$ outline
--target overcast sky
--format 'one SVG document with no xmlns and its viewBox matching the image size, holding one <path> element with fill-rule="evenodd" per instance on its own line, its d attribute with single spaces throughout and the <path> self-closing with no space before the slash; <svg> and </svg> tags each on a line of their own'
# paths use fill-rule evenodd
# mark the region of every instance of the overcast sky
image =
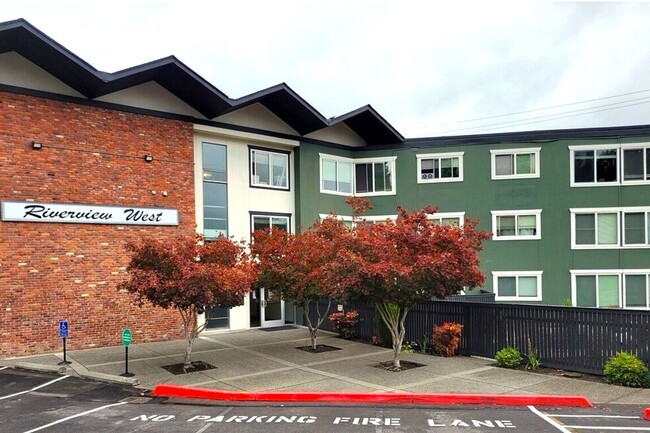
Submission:
<svg viewBox="0 0 650 433">
<path fill-rule="evenodd" d="M 449 1 L 410 2 L 403 0 L 256 1 L 134 0 L 48 0 L 0 1 L 0 22 L 23 18 L 99 70 L 112 72 L 173 55 L 233 99 L 285 82 L 325 117 L 337 117 L 369 103 L 406 138 L 510 131 L 650 124 L 650 3 L 453 2 Z"/>
</svg>

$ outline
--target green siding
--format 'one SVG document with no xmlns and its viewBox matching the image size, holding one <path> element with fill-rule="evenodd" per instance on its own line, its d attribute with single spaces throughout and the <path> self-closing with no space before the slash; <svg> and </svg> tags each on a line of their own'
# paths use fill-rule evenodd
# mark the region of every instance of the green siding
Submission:
<svg viewBox="0 0 650 433">
<path fill-rule="evenodd" d="M 492 220 L 491 211 L 541 209 L 541 240 L 488 240 L 481 255 L 481 266 L 486 275 L 485 290 L 493 291 L 492 271 L 543 271 L 542 280 L 543 303 L 560 305 L 571 296 L 571 281 L 570 270 L 595 269 L 650 269 L 650 249 L 571 250 L 571 221 L 570 208 L 594 208 L 605 207 L 650 206 L 650 185 L 570 187 L 570 146 L 604 144 L 618 144 L 617 140 L 596 140 L 576 139 L 535 142 L 502 143 L 437 147 L 399 148 L 389 150 L 371 151 L 351 148 L 345 150 L 307 143 L 302 144 L 298 156 L 300 187 L 297 200 L 299 223 L 307 227 L 320 214 L 332 212 L 342 215 L 352 214 L 343 196 L 319 193 L 319 153 L 355 158 L 366 158 L 382 156 L 396 156 L 396 195 L 370 197 L 375 207 L 368 215 L 394 215 L 398 204 L 410 210 L 432 204 L 441 212 L 465 212 L 467 217 L 479 220 L 479 228 L 491 232 Z M 491 180 L 491 149 L 518 149 L 523 148 L 540 148 L 540 178 Z M 463 182 L 418 184 L 417 154 L 446 153 L 463 151 Z"/>
</svg>

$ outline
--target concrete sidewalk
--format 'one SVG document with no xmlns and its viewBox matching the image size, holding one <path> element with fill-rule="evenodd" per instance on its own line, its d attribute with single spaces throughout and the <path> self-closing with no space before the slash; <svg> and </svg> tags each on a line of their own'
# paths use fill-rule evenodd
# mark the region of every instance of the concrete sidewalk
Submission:
<svg viewBox="0 0 650 433">
<path fill-rule="evenodd" d="M 318 343 L 342 349 L 319 353 L 310 353 L 296 348 L 309 345 L 308 331 L 302 327 L 285 327 L 277 329 L 258 329 L 220 333 L 204 334 L 195 341 L 192 360 L 210 363 L 217 368 L 199 372 L 177 375 L 168 372 L 161 366 L 182 363 L 186 344 L 184 340 L 141 344 L 133 343 L 129 348 L 129 372 L 135 373 L 134 379 L 119 377 L 125 370 L 123 346 L 67 352 L 67 360 L 72 362 L 64 372 L 102 380 L 129 382 L 136 380 L 142 389 L 151 389 L 162 383 L 232 391 L 258 392 L 263 391 L 358 392 L 368 393 L 383 392 L 491 394 L 508 395 L 582 395 L 595 404 L 626 404 L 647 405 L 650 400 L 650 389 L 635 389 L 573 379 L 499 368 L 490 360 L 459 356 L 448 358 L 419 354 L 402 354 L 401 360 L 419 363 L 425 366 L 393 373 L 373 366 L 379 363 L 392 360 L 392 350 L 341 339 L 331 333 L 319 331 Z M 56 369 L 63 358 L 61 353 L 0 360 L 0 365 L 19 366 L 27 363 Z"/>
</svg>

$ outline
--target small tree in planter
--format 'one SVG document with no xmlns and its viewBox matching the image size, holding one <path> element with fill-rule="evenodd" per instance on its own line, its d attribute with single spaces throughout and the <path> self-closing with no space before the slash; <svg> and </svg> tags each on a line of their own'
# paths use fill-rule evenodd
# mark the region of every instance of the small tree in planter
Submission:
<svg viewBox="0 0 650 433">
<path fill-rule="evenodd" d="M 346 339 L 353 339 L 356 335 L 356 327 L 359 319 L 359 315 L 357 311 L 352 310 L 347 312 L 336 312 L 331 314 L 328 318 L 333 324 L 335 329 L 340 335 L 342 337 Z"/>
<path fill-rule="evenodd" d="M 478 254 L 482 247 L 482 242 L 490 238 L 490 234 L 476 230 L 477 222 L 467 219 L 462 227 L 436 223 L 427 217 L 436 212 L 435 208 L 429 207 L 411 212 L 399 207 L 397 220 L 379 224 L 364 224 L 362 219 L 347 237 L 346 247 L 355 254 L 356 260 L 348 262 L 347 266 L 357 266 L 354 280 L 341 290 L 353 304 L 359 302 L 374 302 L 377 310 L 391 333 L 394 354 L 393 369 L 401 369 L 399 356 L 406 331 L 404 324 L 409 310 L 417 303 L 458 293 L 463 287 L 475 287 L 484 283 L 484 275 L 480 272 Z M 351 199 L 354 210 L 360 214 L 365 205 L 357 199 Z"/>
<path fill-rule="evenodd" d="M 191 357 L 193 342 L 206 325 L 198 326 L 197 315 L 203 312 L 206 307 L 215 306 L 230 308 L 240 305 L 256 277 L 255 270 L 245 251 L 244 245 L 222 236 L 215 240 L 206 242 L 201 235 L 179 237 L 173 241 L 160 241 L 149 238 L 137 243 L 130 243 L 125 247 L 132 254 L 127 268 L 130 278 L 118 285 L 118 289 L 124 289 L 136 296 L 136 301 L 140 306 L 147 302 L 164 309 L 172 308 L 178 310 L 182 318 L 187 347 L 184 359 L 184 369 L 192 368 Z"/>
<path fill-rule="evenodd" d="M 281 230 L 261 230 L 253 232 L 253 241 L 250 248 L 255 260 L 259 276 L 256 284 L 281 294 L 282 298 L 293 303 L 301 310 L 310 335 L 312 350 L 317 350 L 316 335 L 318 330 L 327 316 L 337 285 L 346 278 L 342 269 L 337 267 L 337 263 L 344 261 L 343 257 L 347 251 L 340 247 L 340 240 L 347 231 L 344 223 L 330 215 L 325 220 L 316 222 L 305 232 L 294 234 Z M 324 311 L 319 310 L 319 300 L 323 298 L 327 298 L 328 302 Z M 315 305 L 317 317 L 313 322 L 309 314 L 311 305 Z"/>
</svg>

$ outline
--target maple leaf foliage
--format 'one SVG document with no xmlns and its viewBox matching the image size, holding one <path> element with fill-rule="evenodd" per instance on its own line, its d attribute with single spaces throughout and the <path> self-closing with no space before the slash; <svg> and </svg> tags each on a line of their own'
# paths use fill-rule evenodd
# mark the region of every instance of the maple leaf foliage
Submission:
<svg viewBox="0 0 650 433">
<path fill-rule="evenodd" d="M 207 241 L 200 235 L 179 237 L 173 241 L 164 241 L 148 238 L 138 243 L 127 243 L 126 248 L 131 256 L 127 270 L 130 278 L 118 285 L 118 289 L 123 289 L 135 295 L 137 304 L 142 305 L 148 302 L 164 309 L 177 309 L 181 315 L 188 344 L 185 360 L 186 367 L 191 365 L 190 358 L 193 342 L 205 325 L 197 326 L 197 314 L 207 307 L 218 306 L 229 308 L 240 305 L 256 279 L 256 270 L 245 250 L 245 245 L 222 236 L 212 241 Z"/>
<path fill-rule="evenodd" d="M 328 309 L 336 292 L 338 282 L 344 277 L 333 265 L 340 262 L 339 256 L 345 250 L 341 245 L 342 235 L 348 230 L 342 222 L 332 216 L 316 222 L 306 231 L 294 234 L 281 230 L 259 230 L 254 232 L 250 250 L 255 259 L 259 277 L 256 285 L 279 293 L 283 299 L 291 302 L 302 310 L 310 335 L 312 348 L 316 350 L 316 333 L 326 316 L 327 311 L 322 312 L 317 307 L 317 318 L 313 323 L 308 313 L 312 304 L 318 305 L 320 298 L 329 298 Z"/>
<path fill-rule="evenodd" d="M 457 293 L 465 287 L 474 287 L 482 285 L 485 279 L 479 268 L 479 256 L 483 241 L 490 238 L 490 234 L 476 230 L 477 222 L 467 218 L 463 226 L 440 224 L 427 217 L 437 211 L 432 206 L 410 212 L 399 206 L 397 219 L 378 224 L 365 223 L 362 218 L 358 219 L 355 228 L 347 234 L 344 242 L 349 254 L 339 266 L 347 269 L 351 277 L 340 288 L 342 293 L 351 303 L 374 302 L 377 309 L 393 336 L 394 368 L 400 369 L 399 356 L 405 333 L 404 324 L 408 312 L 416 303 Z"/>
</svg>

